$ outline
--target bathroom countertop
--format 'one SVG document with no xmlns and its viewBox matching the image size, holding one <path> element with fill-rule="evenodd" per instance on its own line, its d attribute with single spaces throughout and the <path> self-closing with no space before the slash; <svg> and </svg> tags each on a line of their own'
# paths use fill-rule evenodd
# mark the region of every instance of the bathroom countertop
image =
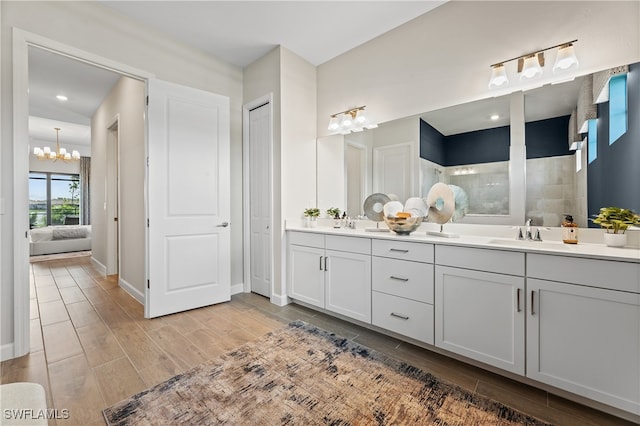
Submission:
<svg viewBox="0 0 640 426">
<path fill-rule="evenodd" d="M 609 247 L 603 244 L 591 243 L 565 244 L 560 241 L 533 241 L 519 240 L 502 236 L 473 235 L 461 234 L 455 238 L 429 235 L 425 230 L 419 229 L 408 235 L 398 235 L 391 231 L 381 232 L 373 232 L 367 231 L 363 228 L 354 229 L 348 228 L 335 228 L 328 226 L 306 227 L 287 222 L 286 231 L 295 231 L 377 239 L 391 239 L 399 241 L 418 242 L 435 244 L 482 248 L 486 249 L 514 251 L 543 254 L 558 254 L 567 256 L 597 259 L 640 263 L 640 249 L 633 247 L 625 247 L 621 248 Z"/>
</svg>

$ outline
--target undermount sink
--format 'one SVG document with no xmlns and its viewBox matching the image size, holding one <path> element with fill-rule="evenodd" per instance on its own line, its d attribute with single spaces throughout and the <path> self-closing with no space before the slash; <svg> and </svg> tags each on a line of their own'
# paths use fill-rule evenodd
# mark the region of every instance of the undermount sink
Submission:
<svg viewBox="0 0 640 426">
<path fill-rule="evenodd" d="M 496 239 L 490 239 L 487 243 L 494 245 L 499 245 L 517 247 L 527 248 L 532 249 L 538 248 L 549 249 L 569 249 L 572 245 L 565 244 L 561 242 L 547 241 L 539 241 L 525 240 L 494 238 Z"/>
</svg>

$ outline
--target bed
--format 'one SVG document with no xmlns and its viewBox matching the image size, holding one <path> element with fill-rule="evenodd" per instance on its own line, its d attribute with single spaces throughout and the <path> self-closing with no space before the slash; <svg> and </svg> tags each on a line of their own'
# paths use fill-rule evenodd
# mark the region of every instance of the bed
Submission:
<svg viewBox="0 0 640 426">
<path fill-rule="evenodd" d="M 63 226 L 52 226 L 40 228 L 35 228 L 30 230 L 30 255 L 38 255 L 91 250 L 91 225 L 65 225 Z"/>
</svg>

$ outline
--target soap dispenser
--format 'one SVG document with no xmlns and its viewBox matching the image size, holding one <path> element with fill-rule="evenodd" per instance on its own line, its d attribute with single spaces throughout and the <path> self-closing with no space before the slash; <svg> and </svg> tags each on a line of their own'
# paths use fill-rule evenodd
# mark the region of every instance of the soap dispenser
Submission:
<svg viewBox="0 0 640 426">
<path fill-rule="evenodd" d="M 562 233 L 563 243 L 570 244 L 578 244 L 578 225 L 574 221 L 572 215 L 565 215 L 565 220 L 561 223 L 562 229 Z"/>
</svg>

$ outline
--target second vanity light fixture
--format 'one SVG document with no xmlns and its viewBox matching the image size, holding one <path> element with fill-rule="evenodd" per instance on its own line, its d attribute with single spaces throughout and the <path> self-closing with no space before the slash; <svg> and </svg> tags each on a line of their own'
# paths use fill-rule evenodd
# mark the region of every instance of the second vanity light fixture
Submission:
<svg viewBox="0 0 640 426">
<path fill-rule="evenodd" d="M 365 106 L 361 106 L 333 114 L 330 117 L 330 121 L 327 129 L 333 134 L 339 133 L 342 134 L 347 134 L 351 132 L 358 132 L 367 129 L 371 129 L 379 127 L 365 111 Z"/>
<path fill-rule="evenodd" d="M 517 61 L 517 71 L 520 75 L 520 80 L 530 79 L 541 75 L 545 61 L 544 52 L 553 49 L 558 48 L 556 59 L 553 69 L 553 73 L 570 69 L 578 66 L 578 62 L 573 45 L 579 40 L 578 39 L 563 43 L 528 53 L 524 55 L 496 63 L 491 66 L 491 74 L 489 84 L 490 89 L 502 86 L 509 83 L 505 64 L 512 61 Z"/>
</svg>

